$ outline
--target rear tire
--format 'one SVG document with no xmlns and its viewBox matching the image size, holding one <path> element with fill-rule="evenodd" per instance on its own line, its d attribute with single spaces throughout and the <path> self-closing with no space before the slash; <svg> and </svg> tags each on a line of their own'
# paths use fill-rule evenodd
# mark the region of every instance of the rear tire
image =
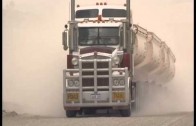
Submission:
<svg viewBox="0 0 196 126">
<path fill-rule="evenodd" d="M 76 117 L 77 111 L 75 110 L 66 110 L 66 116 L 69 117 Z"/>
</svg>

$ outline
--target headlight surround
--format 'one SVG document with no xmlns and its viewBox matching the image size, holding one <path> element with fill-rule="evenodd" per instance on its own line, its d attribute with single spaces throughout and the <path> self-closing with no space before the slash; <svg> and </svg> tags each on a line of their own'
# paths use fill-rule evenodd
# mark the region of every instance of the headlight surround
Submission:
<svg viewBox="0 0 196 126">
<path fill-rule="evenodd" d="M 74 65 L 78 65 L 78 58 L 74 57 L 72 59 L 72 64 Z"/>
<path fill-rule="evenodd" d="M 114 56 L 112 59 L 113 64 L 117 65 L 118 64 L 120 63 L 120 58 L 118 56 Z"/>
<path fill-rule="evenodd" d="M 121 86 L 125 85 L 125 80 L 123 79 L 118 79 L 120 78 L 116 79 L 113 79 L 113 85 L 116 86 Z"/>
<path fill-rule="evenodd" d="M 69 87 L 73 87 L 73 86 L 77 87 L 81 84 L 79 84 L 79 80 L 68 80 L 68 85 Z"/>
</svg>

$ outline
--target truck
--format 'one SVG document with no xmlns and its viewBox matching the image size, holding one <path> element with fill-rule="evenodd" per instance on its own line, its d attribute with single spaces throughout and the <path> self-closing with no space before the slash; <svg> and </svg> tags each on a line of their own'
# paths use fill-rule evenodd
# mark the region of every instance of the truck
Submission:
<svg viewBox="0 0 196 126">
<path fill-rule="evenodd" d="M 67 68 L 63 70 L 63 106 L 67 117 L 74 117 L 78 114 L 91 114 L 95 113 L 97 109 L 110 109 L 119 111 L 122 116 L 126 117 L 130 116 L 132 111 L 136 110 L 141 103 L 139 99 L 140 99 L 142 91 L 140 85 L 152 84 L 155 85 L 163 85 L 171 80 L 175 74 L 175 57 L 171 50 L 164 41 L 159 38 L 152 32 L 148 31 L 137 24 L 133 24 L 132 17 L 132 13 L 130 7 L 130 0 L 126 0 L 126 3 L 118 5 L 111 5 L 106 2 L 97 2 L 93 5 L 83 6 L 75 4 L 75 0 L 71 0 L 71 18 L 65 26 L 65 29 L 62 33 L 62 42 L 64 50 L 68 50 L 67 59 Z"/>
</svg>

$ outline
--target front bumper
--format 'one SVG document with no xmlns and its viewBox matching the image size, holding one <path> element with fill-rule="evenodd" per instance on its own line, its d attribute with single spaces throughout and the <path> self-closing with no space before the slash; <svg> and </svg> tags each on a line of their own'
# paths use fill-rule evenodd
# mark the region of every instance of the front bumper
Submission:
<svg viewBox="0 0 196 126">
<path fill-rule="evenodd" d="M 64 107 L 65 109 L 70 108 L 92 107 L 109 107 L 128 106 L 130 103 L 130 96 L 128 78 L 128 68 L 112 68 L 112 66 L 111 59 L 107 59 L 101 60 L 100 59 L 82 60 L 80 58 L 79 63 L 79 68 L 77 69 L 69 69 L 63 70 L 63 99 Z M 79 86 L 75 86 L 69 87 L 68 84 L 68 80 L 71 80 L 78 80 L 79 82 Z M 115 79 L 119 79 L 124 80 L 124 85 L 119 85 L 115 86 L 113 83 L 114 78 Z M 77 94 L 78 100 L 68 100 L 68 94 L 70 93 Z M 84 68 L 83 67 L 82 63 L 92 63 L 94 67 L 88 69 Z M 98 63 L 108 63 L 107 68 L 102 68 L 98 67 Z M 114 94 L 116 93 L 122 95 L 123 99 L 115 99 Z M 85 83 L 84 79 L 87 79 L 92 80 L 88 83 L 90 84 Z M 104 78 L 108 81 L 100 81 L 100 77 L 102 79 Z M 83 72 L 87 72 L 91 73 L 91 75 L 87 75 Z"/>
</svg>

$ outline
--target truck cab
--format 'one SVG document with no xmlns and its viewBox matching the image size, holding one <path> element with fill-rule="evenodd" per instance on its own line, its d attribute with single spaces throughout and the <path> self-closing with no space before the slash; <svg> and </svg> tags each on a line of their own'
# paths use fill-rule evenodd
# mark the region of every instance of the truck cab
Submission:
<svg viewBox="0 0 196 126">
<path fill-rule="evenodd" d="M 132 61 L 132 54 L 127 51 L 127 41 L 132 39 L 130 35 L 131 31 L 129 26 L 130 22 L 127 21 L 127 11 L 125 6 L 115 6 L 107 5 L 107 3 L 97 3 L 93 6 L 84 7 L 80 7 L 80 5 L 77 5 L 75 10 L 75 5 L 71 5 L 73 9 L 71 14 L 74 15 L 69 23 L 69 29 L 66 29 L 63 33 L 63 44 L 65 50 L 69 48 L 69 53 L 67 56 L 67 69 L 63 70 L 63 102 L 67 117 L 74 117 L 77 113 L 81 113 L 90 110 L 95 110 L 98 108 L 107 108 L 116 109 L 120 110 L 122 116 L 130 116 L 131 110 L 131 89 Z"/>
<path fill-rule="evenodd" d="M 87 18 L 92 20 L 96 20 L 97 18 L 98 17 L 103 19 L 104 20 L 109 20 L 109 18 L 121 19 L 125 19 L 126 17 L 126 7 L 124 6 L 117 6 L 107 5 L 107 3 L 96 3 L 96 5 L 94 6 L 80 7 L 80 5 L 77 5 L 76 12 L 76 20 L 80 20 L 87 19 Z"/>
</svg>

